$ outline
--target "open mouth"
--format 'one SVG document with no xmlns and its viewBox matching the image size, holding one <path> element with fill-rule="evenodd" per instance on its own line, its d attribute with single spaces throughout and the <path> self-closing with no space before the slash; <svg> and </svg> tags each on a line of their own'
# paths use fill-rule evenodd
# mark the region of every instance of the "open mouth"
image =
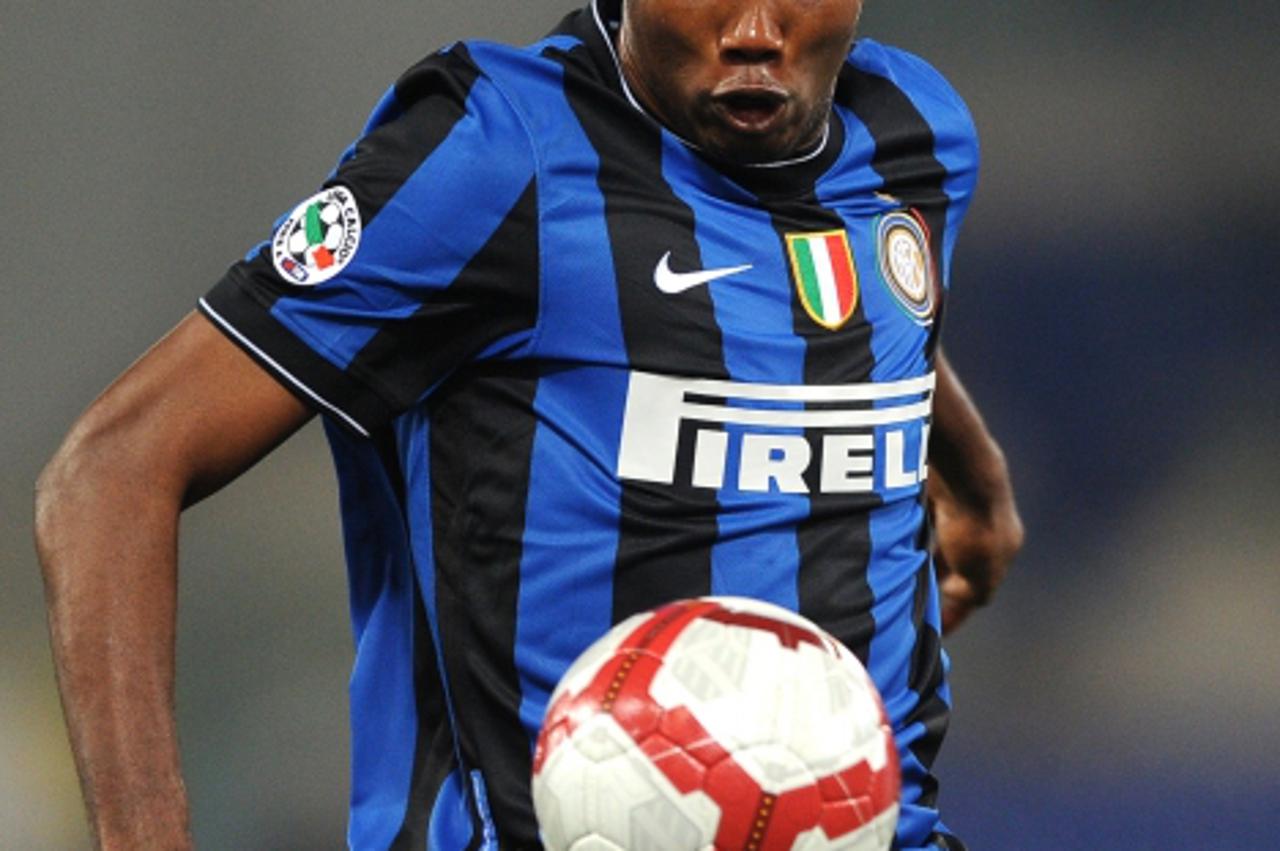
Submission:
<svg viewBox="0 0 1280 851">
<path fill-rule="evenodd" d="M 773 89 L 751 88 L 734 90 L 715 96 L 714 102 L 721 111 L 733 124 L 746 131 L 766 129 L 783 111 L 786 101 L 785 95 Z"/>
</svg>

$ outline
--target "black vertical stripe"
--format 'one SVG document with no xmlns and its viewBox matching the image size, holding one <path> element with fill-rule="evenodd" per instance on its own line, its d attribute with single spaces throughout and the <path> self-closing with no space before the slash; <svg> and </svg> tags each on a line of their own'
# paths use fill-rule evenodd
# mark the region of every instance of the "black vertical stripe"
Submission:
<svg viewBox="0 0 1280 851">
<path fill-rule="evenodd" d="M 883 191 L 918 211 L 929 227 L 934 269 L 941 275 L 948 198 L 943 188 L 947 170 L 936 157 L 934 131 L 903 91 L 890 80 L 846 65 L 838 81 L 836 100 L 852 110 L 869 131 L 876 145 L 871 165 L 884 180 Z M 917 578 L 917 595 L 913 615 L 916 637 L 908 686 L 919 695 L 920 702 L 903 724 L 923 723 L 926 731 L 910 748 L 927 770 L 932 765 L 949 722 L 950 709 L 938 692 L 945 678 L 941 655 L 941 638 L 936 630 L 924 621 L 924 607 L 933 578 L 931 565 L 926 561 Z M 923 784 L 922 803 L 932 806 L 937 796 L 937 781 L 930 773 Z M 932 326 L 926 354 L 932 364 L 941 323 L 940 311 Z"/>
<path fill-rule="evenodd" d="M 418 718 L 411 780 L 404 816 L 400 827 L 390 847 L 390 851 L 417 851 L 425 847 L 433 805 L 446 779 L 455 766 L 452 732 L 449 727 L 436 651 L 427 620 L 420 587 L 415 577 L 412 583 L 414 614 L 412 631 L 413 645 L 414 694 Z"/>
<path fill-rule="evenodd" d="M 532 773 L 529 745 L 519 714 L 522 696 L 515 658 L 516 625 L 526 505 L 536 422 L 532 407 L 539 379 L 536 363 L 494 362 L 469 366 L 440 387 L 429 401 L 431 506 L 437 574 L 435 591 L 440 638 L 454 707 L 467 713 L 459 732 L 464 775 L 478 768 L 482 773 L 488 805 L 495 823 L 503 826 L 502 846 L 536 842 L 537 833 L 527 781 Z M 473 835 L 479 843 L 483 827 L 477 821 Z"/>
<path fill-rule="evenodd" d="M 407 575 L 390 577 L 391 584 L 403 582 L 407 587 L 413 612 L 411 632 L 416 724 L 413 746 L 412 774 L 402 822 L 390 847 L 394 849 L 420 848 L 424 846 L 432 804 L 453 765 L 452 743 L 434 645 L 426 621 L 425 613 L 411 558 L 406 552 L 402 558 L 389 558 L 384 561 L 389 569 L 406 571 Z M 382 474 L 381 484 L 372 476 L 363 483 L 373 490 L 362 495 L 362 499 L 374 499 L 389 495 L 395 504 L 393 509 L 404 525 L 406 548 L 408 521 L 406 485 L 395 435 L 390 426 L 384 426 L 371 433 L 368 446 L 376 457 Z M 344 435 L 330 432 L 334 440 L 352 440 Z M 358 452 L 367 448 L 357 440 Z M 353 529 L 347 533 L 360 534 Z"/>
<path fill-rule="evenodd" d="M 394 91 L 402 112 L 395 119 L 376 128 L 357 143 L 353 156 L 343 163 L 332 182 L 358 186 L 357 197 L 363 222 L 369 223 L 427 158 L 442 144 L 466 113 L 466 102 L 479 73 L 465 46 L 458 44 L 449 50 L 428 57 L 404 73 L 395 83 Z"/>
<path fill-rule="evenodd" d="M 912 652 L 906 687 L 918 694 L 919 702 L 903 724 L 921 722 L 926 731 L 910 748 L 927 772 L 931 769 L 950 723 L 950 707 L 942 698 L 939 691 L 945 680 L 946 673 L 942 657 L 942 641 L 938 631 L 926 622 L 926 612 L 935 581 L 932 559 L 926 558 L 916 577 L 912 613 L 912 621 L 916 642 Z M 929 772 L 922 785 L 922 802 L 930 806 L 935 806 L 938 786 L 936 778 Z M 930 522 L 927 514 L 916 543 L 922 550 L 930 547 Z M 919 502 L 924 511 L 926 496 L 922 487 Z"/>
<path fill-rule="evenodd" d="M 948 199 L 943 189 L 947 171 L 935 155 L 935 137 L 929 124 L 902 90 L 892 81 L 846 64 L 839 77 L 835 98 L 836 102 L 852 111 L 868 130 L 876 144 L 871 166 L 884 180 L 883 191 L 919 211 L 929 225 L 935 262 L 941 260 L 941 237 L 945 228 Z"/>
<path fill-rule="evenodd" d="M 870 553 L 870 511 L 882 503 L 878 496 L 868 493 L 823 493 L 820 487 L 820 464 L 811 464 L 805 475 L 810 504 L 809 514 L 796 529 L 799 556 L 798 595 L 800 611 L 837 637 L 864 662 L 875 625 L 871 613 L 873 595 L 866 576 Z M 870 380 L 874 360 L 871 349 L 871 328 L 866 319 L 861 295 L 851 317 L 835 331 L 818 325 L 807 313 L 792 280 L 792 312 L 794 333 L 806 342 L 803 374 L 806 385 L 862 383 Z M 785 253 L 785 234 L 841 229 L 846 226 L 835 210 L 821 206 L 811 183 L 802 197 L 773 208 L 773 220 Z M 807 429 L 805 435 L 811 446 L 811 458 L 821 458 L 823 437 L 832 430 Z"/>
<path fill-rule="evenodd" d="M 926 559 L 917 573 L 913 603 L 912 622 L 917 638 L 912 654 L 907 686 L 920 697 L 915 707 L 903 720 L 902 726 L 907 727 L 920 722 L 926 731 L 909 748 L 927 771 L 931 768 L 943 740 L 950 721 L 950 708 L 939 693 L 947 675 L 943 664 L 941 638 L 936 629 L 924 621 L 933 581 L 932 564 Z M 928 773 L 922 782 L 921 804 L 933 807 L 936 803 L 938 784 L 932 773 Z"/>
<path fill-rule="evenodd" d="M 804 478 L 809 493 L 810 513 L 795 528 L 799 559 L 797 590 L 800 612 L 837 637 L 865 662 L 875 624 L 870 612 L 874 598 L 865 574 L 870 555 L 869 512 L 882 503 L 876 494 L 822 493 L 820 486 L 820 463 L 807 467 Z M 778 251 L 787 257 L 786 235 L 845 229 L 845 221 L 834 208 L 818 202 L 815 182 L 836 163 L 845 141 L 843 122 L 833 116 L 826 147 L 811 159 L 786 168 L 731 170 L 735 180 L 752 190 L 764 201 L 778 239 Z M 874 362 L 870 344 L 871 330 L 865 316 L 861 295 L 849 320 L 833 331 L 812 320 L 802 303 L 794 279 L 789 281 L 793 332 L 806 343 L 802 378 L 809 386 L 868 382 Z M 821 458 L 823 436 L 832 433 L 830 429 L 806 429 L 805 436 L 814 459 Z"/>
<path fill-rule="evenodd" d="M 662 136 L 658 125 L 634 109 L 616 91 L 593 80 L 591 73 L 574 73 L 574 67 L 593 61 L 588 49 L 578 48 L 566 53 L 548 52 L 566 67 L 565 94 L 599 160 L 597 184 L 602 195 L 613 260 L 623 337 L 629 362 L 634 370 L 707 378 L 727 378 L 721 336 L 707 287 L 698 288 L 676 295 L 663 294 L 654 285 L 654 271 L 661 257 L 670 251 L 672 268 L 683 270 L 701 269 L 701 254 L 695 238 L 693 211 L 671 190 L 662 172 Z M 711 587 L 711 550 L 717 536 L 717 501 L 712 490 L 694 488 L 687 478 L 687 457 L 674 485 L 623 482 L 619 536 L 614 575 L 613 616 L 615 621 L 673 599 L 708 594 Z"/>
<path fill-rule="evenodd" d="M 846 64 L 838 78 L 835 100 L 853 112 L 869 131 L 876 145 L 871 166 L 884 179 L 883 191 L 918 211 L 926 223 L 930 234 L 930 249 L 936 274 L 941 275 L 948 198 L 943 188 L 947 170 L 935 155 L 935 139 L 932 128 L 903 91 L 892 81 Z M 926 353 L 931 363 L 936 349 L 945 299 L 939 281 L 938 292 L 939 303 L 928 341 Z"/>
</svg>

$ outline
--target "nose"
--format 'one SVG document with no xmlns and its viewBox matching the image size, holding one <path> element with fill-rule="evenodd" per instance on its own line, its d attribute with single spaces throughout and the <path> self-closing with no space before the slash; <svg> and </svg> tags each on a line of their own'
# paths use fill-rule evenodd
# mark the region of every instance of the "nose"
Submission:
<svg viewBox="0 0 1280 851">
<path fill-rule="evenodd" d="M 775 61 L 781 56 L 784 43 L 782 27 L 770 2 L 751 2 L 729 22 L 720 39 L 720 53 L 723 60 L 730 64 L 767 64 Z"/>
</svg>

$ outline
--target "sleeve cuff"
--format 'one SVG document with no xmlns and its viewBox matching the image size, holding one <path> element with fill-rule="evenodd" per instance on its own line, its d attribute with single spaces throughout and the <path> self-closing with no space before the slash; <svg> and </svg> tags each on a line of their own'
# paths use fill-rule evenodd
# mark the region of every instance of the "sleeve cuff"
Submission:
<svg viewBox="0 0 1280 851">
<path fill-rule="evenodd" d="M 396 413 L 382 397 L 309 346 L 273 317 L 269 308 L 263 305 L 228 275 L 199 301 L 198 308 L 215 326 L 304 403 L 352 433 L 368 438 L 373 429 L 388 422 Z"/>
</svg>

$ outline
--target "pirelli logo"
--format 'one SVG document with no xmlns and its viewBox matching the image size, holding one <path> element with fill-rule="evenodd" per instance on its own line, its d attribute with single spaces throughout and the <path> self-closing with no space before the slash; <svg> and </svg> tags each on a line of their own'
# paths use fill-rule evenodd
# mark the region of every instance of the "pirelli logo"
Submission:
<svg viewBox="0 0 1280 851">
<path fill-rule="evenodd" d="M 933 373 L 909 380 L 841 385 L 784 385 L 681 378 L 634 371 L 630 378 L 617 470 L 620 479 L 665 484 L 686 483 L 698 488 L 731 488 L 746 492 L 825 493 L 869 492 L 917 486 L 925 480 L 929 422 L 935 378 Z"/>
</svg>

